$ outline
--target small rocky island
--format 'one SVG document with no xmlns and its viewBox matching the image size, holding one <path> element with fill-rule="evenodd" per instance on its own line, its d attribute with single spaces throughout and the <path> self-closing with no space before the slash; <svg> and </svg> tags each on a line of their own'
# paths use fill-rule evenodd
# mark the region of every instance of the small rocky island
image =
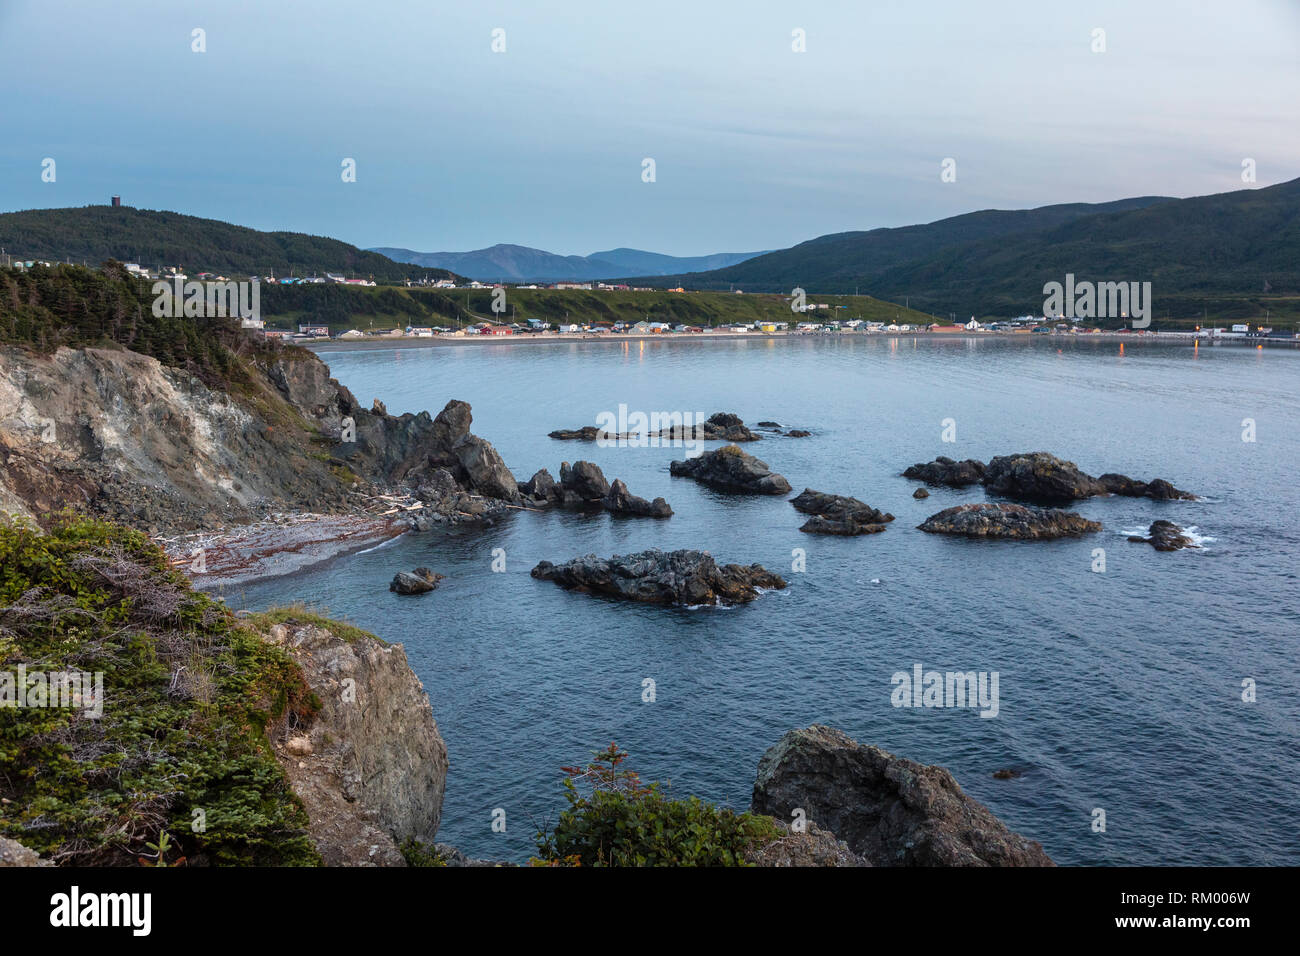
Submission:
<svg viewBox="0 0 1300 956">
<path fill-rule="evenodd" d="M 801 494 L 792 499 L 790 503 L 795 509 L 812 517 L 799 528 L 802 532 L 847 536 L 881 533 L 894 518 L 892 514 L 884 513 L 855 498 L 823 493 L 806 488 Z"/>
<path fill-rule="evenodd" d="M 1134 535 L 1127 538 L 1130 542 L 1151 544 L 1157 551 L 1173 551 L 1188 548 L 1198 548 L 1191 537 L 1186 534 L 1183 528 L 1172 522 L 1165 520 L 1156 520 L 1148 528 L 1147 536 Z"/>
<path fill-rule="evenodd" d="M 591 462 L 579 461 L 572 464 L 564 461 L 561 465 L 559 482 L 544 468 L 518 487 L 525 503 L 533 507 L 557 507 L 579 509 L 602 509 L 614 514 L 645 517 L 666 518 L 673 514 L 672 509 L 661 496 L 651 501 L 631 494 L 622 479 L 616 479 L 612 484 L 607 480 L 599 466 Z"/>
<path fill-rule="evenodd" d="M 434 572 L 426 567 L 420 567 L 411 572 L 401 571 L 396 574 L 389 586 L 389 590 L 400 595 L 413 595 L 425 593 L 437 589 L 438 583 L 446 577 Z"/>
<path fill-rule="evenodd" d="M 552 581 L 568 590 L 605 595 L 625 600 L 670 606 L 733 605 L 751 602 L 758 596 L 760 589 L 781 589 L 787 586 L 786 580 L 756 564 L 745 566 L 736 564 L 718 565 L 709 552 L 694 550 L 665 551 L 655 549 L 606 559 L 589 555 L 558 565 L 544 560 L 531 570 L 532 578 Z"/>
<path fill-rule="evenodd" d="M 1100 523 L 1086 519 L 1076 513 L 1057 509 L 1033 507 L 1008 503 L 986 503 L 959 504 L 928 517 L 918 528 L 924 532 L 974 537 L 1025 540 L 1043 540 L 1099 532 L 1102 527 Z"/>
<path fill-rule="evenodd" d="M 1158 500 L 1196 500 L 1197 496 L 1177 488 L 1165 479 L 1158 478 L 1145 482 L 1118 473 L 1107 473 L 1095 478 L 1084 472 L 1074 463 L 1042 451 L 994 457 L 987 465 L 973 458 L 959 462 L 940 456 L 932 462 L 912 465 L 903 472 L 903 477 L 922 480 L 929 484 L 959 488 L 982 483 L 989 494 L 1015 499 L 1042 502 L 1079 500 L 1102 495 L 1151 498 Z"/>
<path fill-rule="evenodd" d="M 767 463 L 745 452 L 736 445 L 728 445 L 694 458 L 670 462 L 670 473 L 674 476 L 691 478 L 716 489 L 729 492 L 749 494 L 783 495 L 792 491 L 789 482 L 781 475 L 772 471 Z"/>
<path fill-rule="evenodd" d="M 559 429 L 548 433 L 548 437 L 559 440 L 593 441 L 627 441 L 647 439 L 670 440 L 696 440 L 742 442 L 758 441 L 763 437 L 747 428 L 741 418 L 733 413 L 717 412 L 704 421 L 694 426 L 679 425 L 643 433 L 630 432 L 622 433 L 607 432 L 595 426 L 585 426 L 575 429 Z"/>
</svg>

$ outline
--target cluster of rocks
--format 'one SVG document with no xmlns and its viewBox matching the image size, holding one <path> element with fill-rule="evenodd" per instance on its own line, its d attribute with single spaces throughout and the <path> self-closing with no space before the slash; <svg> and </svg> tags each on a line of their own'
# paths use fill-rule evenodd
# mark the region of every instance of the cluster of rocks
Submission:
<svg viewBox="0 0 1300 956">
<path fill-rule="evenodd" d="M 557 565 L 547 561 L 540 562 L 530 573 L 534 578 L 552 581 L 568 590 L 605 595 L 630 601 L 671 606 L 734 605 L 752 602 L 762 589 L 780 589 L 786 587 L 786 580 L 756 564 L 745 566 L 735 564 L 719 565 L 708 552 L 695 550 L 664 551 L 654 549 L 627 555 L 600 558 L 592 554 Z"/>
<path fill-rule="evenodd" d="M 400 595 L 412 595 L 426 593 L 436 589 L 439 581 L 443 580 L 445 576 L 434 572 L 426 567 L 419 567 L 410 572 L 402 571 L 396 574 L 389 586 L 389 590 Z"/>
<path fill-rule="evenodd" d="M 757 423 L 757 427 L 766 429 L 774 432 L 778 434 L 783 434 L 787 437 L 796 437 L 794 438 L 808 437 L 812 434 L 809 431 L 800 429 L 791 429 L 783 433 L 781 425 L 774 421 L 762 421 Z"/>
<path fill-rule="evenodd" d="M 815 725 L 787 733 L 760 758 L 750 809 L 786 822 L 803 816 L 821 831 L 829 831 L 836 842 L 815 841 L 801 854 L 782 862 L 779 853 L 767 853 L 767 865 L 973 866 L 1055 866 L 1040 844 L 1010 830 L 982 804 L 965 794 L 947 770 L 898 757 L 879 748 L 860 744 L 837 729 Z M 848 855 L 836 851 L 839 840 L 847 846 Z"/>
<path fill-rule="evenodd" d="M 650 501 L 631 494 L 622 479 L 615 479 L 612 484 L 607 480 L 599 466 L 589 461 L 578 461 L 572 464 L 562 462 L 559 482 L 545 469 L 540 470 L 520 487 L 525 504 L 538 507 L 559 507 L 579 509 L 602 509 L 614 514 L 645 517 L 668 518 L 674 513 L 662 496 Z"/>
<path fill-rule="evenodd" d="M 670 471 L 673 476 L 688 477 L 721 491 L 752 494 L 784 495 L 792 490 L 788 481 L 781 475 L 772 471 L 767 463 L 745 452 L 736 445 L 729 445 L 682 461 L 670 462 Z"/>
<path fill-rule="evenodd" d="M 1017 504 L 985 502 L 959 505 L 939 512 L 929 517 L 918 528 L 924 532 L 976 537 L 1027 540 L 1051 539 L 1101 531 L 1101 524 L 1084 518 L 1077 513 L 1051 508 L 1031 507 Z"/>
<path fill-rule="evenodd" d="M 1107 473 L 1095 478 L 1082 471 L 1074 464 L 1043 451 L 994 457 L 987 465 L 971 458 L 960 462 L 942 456 L 929 463 L 916 464 L 903 471 L 904 477 L 922 480 L 931 485 L 944 485 L 958 488 L 981 483 L 989 493 L 1005 497 L 1034 501 L 1080 500 L 1100 495 L 1152 498 L 1158 500 L 1195 500 L 1196 496 L 1173 486 L 1169 481 L 1159 478 L 1146 482 L 1115 473 Z"/>
<path fill-rule="evenodd" d="M 760 440 L 762 436 L 750 430 L 739 416 L 731 413 L 719 412 L 712 415 L 706 420 L 694 426 L 677 425 L 645 433 L 616 433 L 604 431 L 595 426 L 585 426 L 575 429 L 561 429 L 550 432 L 547 437 L 560 440 L 595 441 L 636 441 L 650 439 L 664 440 L 750 442 Z"/>
<path fill-rule="evenodd" d="M 884 513 L 855 498 L 823 493 L 807 488 L 790 502 L 794 509 L 813 516 L 801 526 L 800 531 L 811 533 L 851 536 L 883 532 L 894 518 L 892 514 Z"/>
<path fill-rule="evenodd" d="M 1151 544 L 1157 551 L 1173 551 L 1185 548 L 1198 548 L 1192 538 L 1186 534 L 1182 528 L 1175 523 L 1165 520 L 1156 520 L 1149 526 L 1146 537 L 1139 535 L 1132 535 L 1127 539 L 1131 542 Z"/>
</svg>

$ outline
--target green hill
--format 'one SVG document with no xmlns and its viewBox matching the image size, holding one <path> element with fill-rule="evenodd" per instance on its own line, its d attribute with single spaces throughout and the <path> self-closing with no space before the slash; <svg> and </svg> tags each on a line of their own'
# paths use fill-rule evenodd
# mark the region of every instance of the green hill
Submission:
<svg viewBox="0 0 1300 956">
<path fill-rule="evenodd" d="M 942 314 L 1011 315 L 1041 311 L 1044 282 L 1063 281 L 1067 272 L 1096 281 L 1151 281 L 1157 317 L 1199 316 L 1204 308 L 1211 316 L 1262 316 L 1270 305 L 1275 314 L 1300 316 L 1300 179 L 1275 186 L 1185 199 L 1141 198 L 1099 205 L 1074 204 L 1021 211 L 983 211 L 923 225 L 826 236 L 713 272 L 654 279 L 655 283 L 678 282 L 687 288 L 742 288 L 748 291 L 784 291 L 797 285 L 812 290 L 846 292 L 854 289 Z"/>
<path fill-rule="evenodd" d="M 0 245 L 14 258 L 64 261 L 95 266 L 109 259 L 136 263 L 153 270 L 176 265 L 190 272 L 206 271 L 236 277 L 255 275 L 322 275 L 326 272 L 390 282 L 412 279 L 453 277 L 448 271 L 400 263 L 335 239 L 290 232 L 264 232 L 228 223 L 171 212 L 107 206 L 91 206 L 76 208 L 39 209 L 0 214 Z"/>
</svg>

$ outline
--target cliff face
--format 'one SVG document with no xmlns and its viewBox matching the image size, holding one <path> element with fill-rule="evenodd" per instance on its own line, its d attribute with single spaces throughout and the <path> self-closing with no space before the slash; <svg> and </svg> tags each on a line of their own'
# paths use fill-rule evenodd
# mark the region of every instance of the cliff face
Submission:
<svg viewBox="0 0 1300 956">
<path fill-rule="evenodd" d="M 422 685 L 410 668 L 401 645 L 387 645 L 367 634 L 349 632 L 349 640 L 317 625 L 291 622 L 274 624 L 266 631 L 266 639 L 288 651 L 298 664 L 309 688 L 320 701 L 320 708 L 306 727 L 289 718 L 270 730 L 273 744 L 294 793 L 302 802 L 310 821 L 309 834 L 327 866 L 403 866 L 400 844 L 410 838 L 432 846 L 438 828 L 448 766 L 447 752 Z"/>
<path fill-rule="evenodd" d="M 452 401 L 436 419 L 426 412 L 391 416 L 378 401 L 368 410 L 332 378 L 322 360 L 303 349 L 284 349 L 255 360 L 230 353 L 229 361 L 240 364 L 239 384 L 226 390 L 209 386 L 194 375 L 144 355 L 122 349 L 60 348 L 48 356 L 11 346 L 0 351 L 0 510 L 37 517 L 65 508 L 131 525 L 153 533 L 186 531 L 249 523 L 279 510 L 336 513 L 359 510 L 359 494 L 416 485 L 441 468 L 457 486 L 496 498 L 498 484 L 514 482 L 491 446 L 470 434 L 470 406 Z M 474 480 L 483 456 L 466 456 L 463 449 L 476 442 L 487 449 L 498 480 Z"/>
</svg>

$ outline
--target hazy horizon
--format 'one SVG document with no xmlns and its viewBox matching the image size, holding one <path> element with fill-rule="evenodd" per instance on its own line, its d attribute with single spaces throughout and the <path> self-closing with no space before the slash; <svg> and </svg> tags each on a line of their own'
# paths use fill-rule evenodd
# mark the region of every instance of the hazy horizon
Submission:
<svg viewBox="0 0 1300 956">
<path fill-rule="evenodd" d="M 793 9 L 769 2 L 713 8 L 668 1 L 650 13 L 579 1 L 555 11 L 491 2 L 467 11 L 391 1 L 359 6 L 326 0 L 312 8 L 264 10 L 249 2 L 176 4 L 139 0 L 86 10 L 66 0 L 12 0 L 0 6 L 0 60 L 7 134 L 0 146 L 0 209 L 101 205 L 117 194 L 131 207 L 165 209 L 257 228 L 331 236 L 362 246 L 462 252 L 506 243 L 572 256 L 625 247 L 681 256 L 784 248 L 825 234 L 915 224 L 989 208 L 1017 209 L 1155 195 L 1182 197 L 1277 184 L 1300 174 L 1300 4 L 1269 0 L 1192 11 L 1167 0 L 1132 9 L 1118 2 L 1091 3 L 1081 13 L 1010 0 L 993 11 L 945 0 L 918 9 L 900 2 L 869 10 L 845 3 Z M 342 182 L 341 163 L 356 160 L 356 182 Z M 55 182 L 41 181 L 45 158 L 57 161 Z M 643 159 L 655 160 L 655 182 L 642 181 Z M 1241 181 L 1246 159 L 1255 161 L 1257 182 Z M 947 158 L 956 160 L 956 181 L 940 179 Z M 804 30 L 805 53 L 792 50 L 794 30 Z M 492 52 L 496 28 L 504 29 L 505 52 Z M 195 29 L 203 29 L 204 53 L 193 52 Z M 1097 28 L 1105 31 L 1105 52 L 1094 52 Z"/>
</svg>

